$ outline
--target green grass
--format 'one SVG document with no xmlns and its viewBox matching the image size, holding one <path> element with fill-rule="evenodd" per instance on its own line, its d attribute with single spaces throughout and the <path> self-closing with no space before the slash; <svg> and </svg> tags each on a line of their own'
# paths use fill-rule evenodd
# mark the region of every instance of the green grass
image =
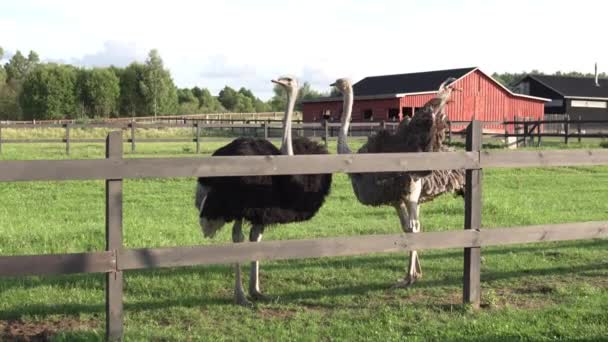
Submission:
<svg viewBox="0 0 608 342">
<path fill-rule="evenodd" d="M 406 259 L 403 254 L 381 254 L 342 258 L 329 258 L 262 263 L 262 289 L 275 299 L 249 310 L 232 305 L 233 271 L 226 265 L 127 272 L 125 278 L 125 333 L 127 341 L 172 340 L 301 340 L 305 341 L 398 340 L 446 340 L 451 341 L 608 339 L 608 240 L 594 240 L 487 248 L 482 249 L 482 310 L 474 311 L 462 304 L 462 250 L 422 251 L 423 279 L 410 289 L 393 290 L 389 287 L 404 274 Z M 104 184 L 100 181 L 81 182 L 29 182 L 0 184 L 0 256 L 104 250 Z M 608 167 L 585 168 L 495 169 L 484 170 L 483 209 L 483 228 L 608 219 Z M 104 275 L 73 275 L 53 277 L 0 278 L 0 341 L 6 324 L 45 326 L 61 330 L 54 336 L 58 341 L 101 340 L 104 335 Z M 227 243 L 231 240 L 228 226 L 213 240 L 203 240 L 193 202 L 195 179 L 125 180 L 124 185 L 124 238 L 127 248 Z M 400 232 L 398 221 L 392 208 L 371 208 L 360 205 L 353 196 L 346 175 L 336 173 L 332 193 L 318 215 L 309 222 L 268 228 L 264 240 L 312 238 Z M 461 198 L 446 196 L 422 206 L 423 231 L 462 230 L 464 206 Z M 4 145 L 0 159 L 66 159 L 62 144 Z M 193 144 L 138 144 L 138 153 L 126 157 L 193 157 Z M 103 144 L 79 144 L 72 147 L 72 158 L 103 158 Z M 215 150 L 221 143 L 203 143 L 203 155 Z"/>
</svg>

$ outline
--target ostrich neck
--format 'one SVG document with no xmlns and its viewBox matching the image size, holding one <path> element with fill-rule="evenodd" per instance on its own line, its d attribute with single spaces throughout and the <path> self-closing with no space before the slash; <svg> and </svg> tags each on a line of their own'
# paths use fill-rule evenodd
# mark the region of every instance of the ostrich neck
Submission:
<svg viewBox="0 0 608 342">
<path fill-rule="evenodd" d="M 281 152 L 283 155 L 294 156 L 292 138 L 292 121 L 293 111 L 295 106 L 296 98 L 297 91 L 287 92 L 287 105 L 284 118 L 283 125 L 284 130 L 281 148 Z"/>
<path fill-rule="evenodd" d="M 350 148 L 348 147 L 347 138 L 350 122 L 352 114 L 352 110 L 354 98 L 352 88 L 351 88 L 346 92 L 344 93 L 343 108 L 343 113 L 341 119 L 341 124 L 339 133 L 337 150 L 338 154 L 350 154 L 351 152 Z"/>
</svg>

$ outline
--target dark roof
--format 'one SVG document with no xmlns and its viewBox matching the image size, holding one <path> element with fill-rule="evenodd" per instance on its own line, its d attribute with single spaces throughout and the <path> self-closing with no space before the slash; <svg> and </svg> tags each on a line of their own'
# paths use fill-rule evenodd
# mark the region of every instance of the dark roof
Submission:
<svg viewBox="0 0 608 342">
<path fill-rule="evenodd" d="M 608 79 L 599 79 L 600 88 L 596 86 L 594 78 L 590 78 L 562 76 L 536 75 L 530 75 L 529 78 L 533 79 L 550 88 L 563 96 L 568 97 L 597 98 L 608 98 Z"/>
<path fill-rule="evenodd" d="M 424 72 L 377 76 L 367 77 L 356 83 L 353 87 L 354 93 L 358 96 L 366 96 L 386 94 L 396 94 L 413 93 L 437 91 L 441 83 L 451 76 L 457 79 L 478 68 L 474 67 L 455 69 Z"/>
</svg>

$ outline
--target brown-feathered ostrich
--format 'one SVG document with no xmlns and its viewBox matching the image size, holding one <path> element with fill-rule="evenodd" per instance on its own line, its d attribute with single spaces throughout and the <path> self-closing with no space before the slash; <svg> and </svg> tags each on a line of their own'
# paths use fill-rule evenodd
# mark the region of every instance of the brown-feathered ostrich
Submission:
<svg viewBox="0 0 608 342">
<path fill-rule="evenodd" d="M 355 196 L 362 204 L 374 206 L 390 205 L 396 208 L 403 231 L 416 233 L 420 231 L 419 212 L 419 204 L 429 201 L 446 192 L 463 193 L 465 176 L 464 170 L 432 170 L 434 171 L 416 172 L 358 173 L 349 175 Z M 447 126 L 447 116 L 442 112 L 453 90 L 454 79 L 450 78 L 441 84 L 437 95 L 416 112 L 413 118 L 401 122 L 395 134 L 382 129 L 377 135 L 369 137 L 367 142 L 357 153 L 425 152 L 450 150 L 442 144 Z M 343 112 L 337 150 L 339 154 L 348 154 L 352 153 L 347 143 L 347 137 L 354 98 L 351 82 L 343 77 L 332 84 L 343 94 Z M 394 286 L 399 287 L 408 286 L 422 275 L 417 251 L 411 251 L 407 276 Z"/>
<path fill-rule="evenodd" d="M 251 242 L 261 241 L 265 227 L 269 225 L 304 221 L 313 217 L 322 205 L 330 190 L 332 178 L 330 174 L 312 175 L 251 176 L 243 177 L 202 177 L 198 179 L 195 204 L 199 210 L 200 222 L 204 236 L 211 237 L 226 223 L 234 221 L 232 237 L 234 243 L 244 242 L 242 226 L 244 220 L 251 223 L 249 238 Z M 272 81 L 283 87 L 287 93 L 287 106 L 283 122 L 284 132 L 280 150 L 267 140 L 254 138 L 239 138 L 214 152 L 212 156 L 288 155 L 301 154 L 327 154 L 326 147 L 302 137 L 292 142 L 291 129 L 291 121 L 298 91 L 298 84 L 294 77 L 282 77 Z M 249 290 L 250 297 L 255 300 L 265 298 L 260 289 L 259 280 L 259 262 L 255 261 L 251 263 Z M 240 266 L 237 262 L 235 266 L 236 277 L 234 298 L 237 304 L 251 306 L 243 291 Z"/>
</svg>

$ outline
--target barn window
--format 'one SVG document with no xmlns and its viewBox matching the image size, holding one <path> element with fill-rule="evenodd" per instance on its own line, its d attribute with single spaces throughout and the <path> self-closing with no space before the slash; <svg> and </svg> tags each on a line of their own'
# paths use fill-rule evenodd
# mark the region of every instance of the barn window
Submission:
<svg viewBox="0 0 608 342">
<path fill-rule="evenodd" d="M 389 108 L 388 111 L 388 119 L 394 121 L 399 119 L 399 109 L 397 108 Z"/>
<path fill-rule="evenodd" d="M 321 118 L 323 120 L 329 120 L 331 116 L 331 110 L 329 109 L 325 109 L 322 111 Z"/>
<path fill-rule="evenodd" d="M 402 112 L 405 118 L 405 116 L 407 116 L 411 118 L 412 117 L 413 117 L 414 112 L 412 107 L 402 107 Z"/>
<path fill-rule="evenodd" d="M 363 110 L 363 119 L 366 120 L 370 120 L 370 122 L 373 118 L 373 110 L 371 109 L 365 109 L 367 110 Z"/>
</svg>

